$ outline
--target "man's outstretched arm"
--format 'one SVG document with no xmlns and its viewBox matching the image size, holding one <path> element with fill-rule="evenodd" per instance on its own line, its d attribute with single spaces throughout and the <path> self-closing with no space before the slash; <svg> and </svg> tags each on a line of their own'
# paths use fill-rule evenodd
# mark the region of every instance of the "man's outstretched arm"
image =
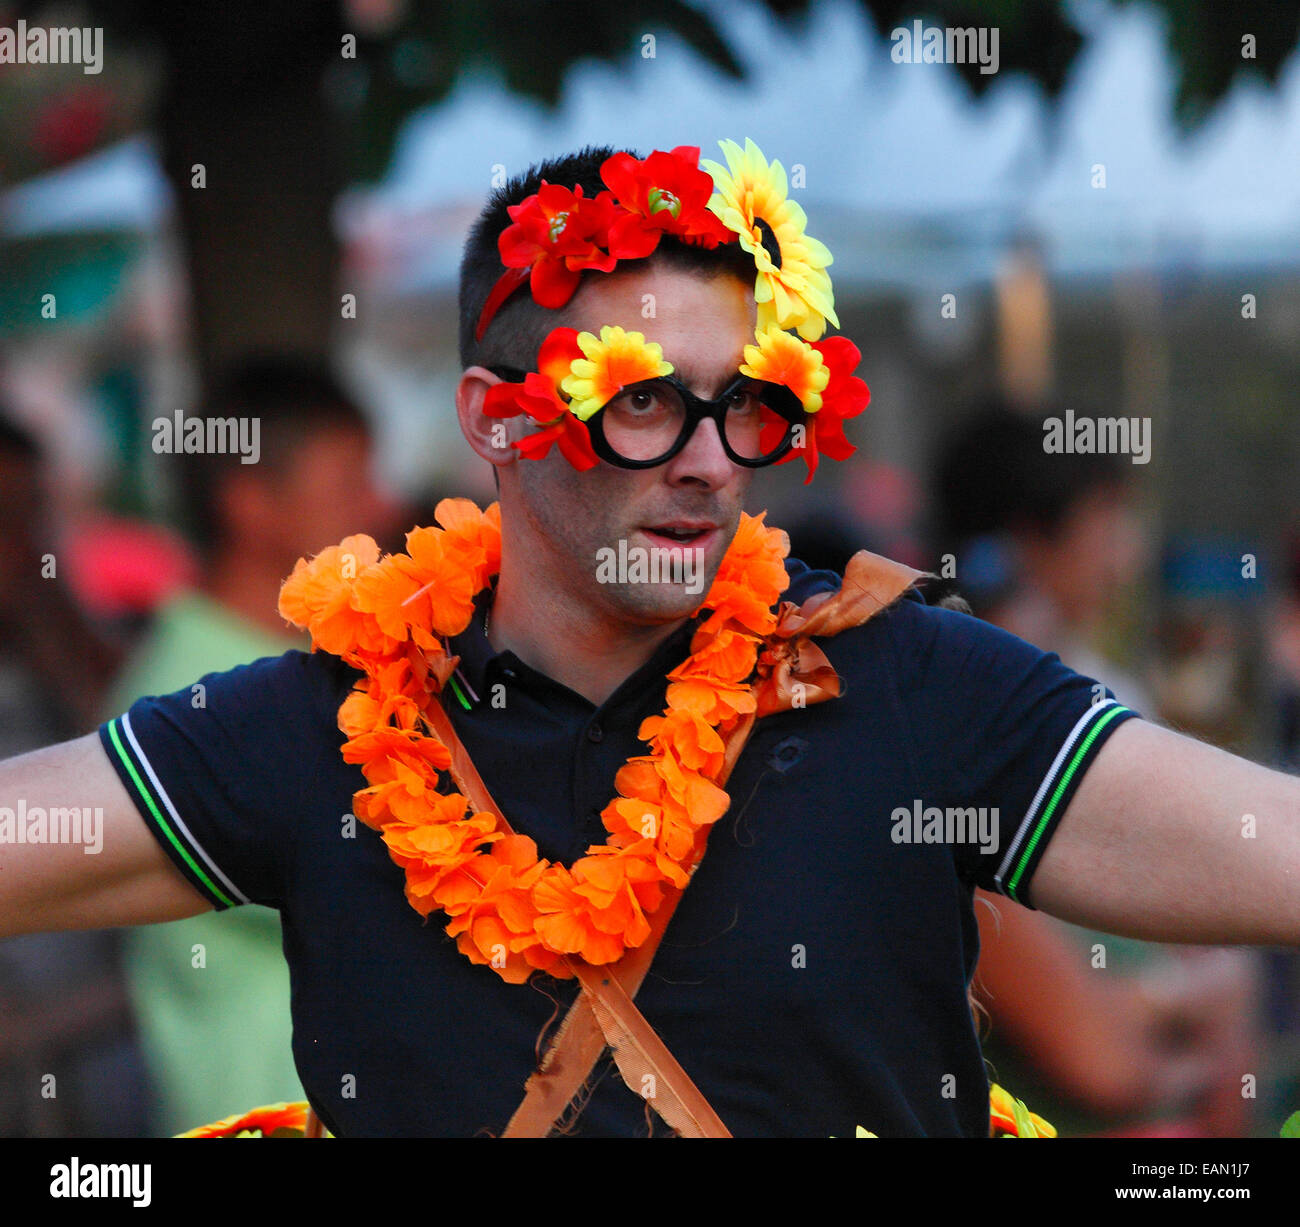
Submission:
<svg viewBox="0 0 1300 1227">
<path fill-rule="evenodd" d="M 144 823 L 114 771 L 96 733 L 0 762 L 0 937 L 51 930 L 113 927 L 180 919 L 206 911 L 211 907 L 173 866 Z M 41 833 L 36 816 L 44 810 L 44 839 L 57 824 L 49 821 L 49 812 L 70 807 L 103 811 L 80 821 L 81 842 L 27 842 L 28 836 Z"/>
<path fill-rule="evenodd" d="M 1129 720 L 1113 733 L 1082 780 L 1034 875 L 1030 894 L 1036 907 L 1066 920 L 1110 932 L 1152 940 L 1206 944 L 1272 944 L 1300 946 L 1300 781 L 1140 720 Z"/>
</svg>

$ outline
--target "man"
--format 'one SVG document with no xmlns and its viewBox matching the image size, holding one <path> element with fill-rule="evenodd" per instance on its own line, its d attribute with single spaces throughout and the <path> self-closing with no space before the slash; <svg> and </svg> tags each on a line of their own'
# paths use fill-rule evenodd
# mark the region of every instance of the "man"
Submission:
<svg viewBox="0 0 1300 1227">
<path fill-rule="evenodd" d="M 713 211 L 735 241 L 702 216 L 694 148 L 639 160 L 598 150 L 544 165 L 496 195 L 470 239 L 462 271 L 460 425 L 474 450 L 497 469 L 501 496 L 499 579 L 485 587 L 492 525 L 454 507 L 457 534 L 411 534 L 408 558 L 380 561 L 355 537 L 294 573 L 281 607 L 306 611 L 321 650 L 206 677 L 207 709 L 192 713 L 187 693 L 140 703 L 92 737 L 0 765 L 0 800 L 50 806 L 92 796 L 106 811 L 105 854 L 93 863 L 66 847 L 0 849 L 0 914 L 11 928 L 155 922 L 249 899 L 281 908 L 294 992 L 295 1058 L 313 1104 L 331 1131 L 349 1136 L 501 1133 L 517 1105 L 548 1019 L 575 994 L 572 979 L 506 980 L 524 959 L 562 971 L 573 949 L 639 948 L 638 894 L 595 900 L 597 875 L 560 872 L 593 844 L 673 878 L 672 828 L 648 825 L 645 845 L 614 844 L 615 793 L 636 799 L 664 708 L 691 724 L 664 681 L 710 635 L 682 548 L 697 552 L 711 608 L 744 609 L 745 586 L 715 593 L 707 586 L 752 524 L 736 532 L 754 466 L 841 454 L 837 419 L 862 408 L 840 338 L 820 339 L 833 314 L 824 248 L 807 237 L 778 168 L 729 144 L 727 168 L 702 163 L 719 192 Z M 840 697 L 763 715 L 726 781 L 728 800 L 635 1002 L 733 1135 L 984 1135 L 989 1095 L 966 994 L 978 947 L 970 893 L 980 883 L 1078 922 L 1171 941 L 1300 942 L 1300 783 L 1143 723 L 1058 662 L 1001 631 L 911 597 L 819 645 L 845 683 Z M 448 758 L 424 731 L 440 718 L 420 697 L 443 680 L 450 725 L 514 830 L 534 839 L 543 864 L 486 813 L 431 822 L 430 768 Z M 588 1135 L 644 1133 L 654 1084 L 626 1087 L 598 1064 L 575 1127 Z M 692 821 L 715 818 L 714 743 L 699 723 L 698 753 L 650 754 L 651 767 L 693 787 Z M 618 549 L 666 550 L 682 573 L 638 583 L 601 570 Z M 480 874 L 421 876 L 449 832 L 478 821 L 484 834 L 461 850 Z M 785 599 L 809 606 L 837 582 L 790 562 Z M 478 908 L 505 926 L 501 966 L 478 944 Z M 579 882 L 597 923 L 584 929 L 559 897 Z M 396 744 L 408 761 L 364 777 L 355 764 Z M 929 810 L 985 819 L 930 839 Z M 744 680 L 708 688 L 744 707 L 758 693 Z M 445 939 L 430 894 L 455 912 L 456 944 Z M 479 862 L 500 844 L 499 878 L 485 883 Z M 521 878 L 547 881 L 549 896 L 519 887 Z M 767 574 L 754 546 L 753 591 Z M 511 908 L 487 897 L 501 879 Z M 411 579 L 440 569 L 443 585 Z M 739 633 L 729 650 L 758 650 Z"/>
<path fill-rule="evenodd" d="M 239 452 L 166 456 L 161 460 L 190 535 L 203 560 L 202 585 L 176 595 L 162 609 L 113 688 L 104 714 L 116 715 L 141 696 L 169 693 L 203 675 L 303 646 L 276 614 L 274 596 L 286 570 L 324 534 L 342 535 L 363 526 L 384 539 L 395 526 L 395 517 L 369 477 L 370 438 L 367 418 L 329 373 L 302 359 L 268 355 L 245 360 L 222 374 L 200 417 L 258 423 L 258 463 L 245 464 Z M 158 1093 L 159 1127 L 169 1135 L 224 1116 L 241 1106 L 302 1098 L 292 1061 L 288 976 L 282 953 L 279 915 L 265 907 L 251 906 L 227 915 L 209 914 L 174 924 L 139 928 L 126 935 L 126 970 Z"/>
</svg>

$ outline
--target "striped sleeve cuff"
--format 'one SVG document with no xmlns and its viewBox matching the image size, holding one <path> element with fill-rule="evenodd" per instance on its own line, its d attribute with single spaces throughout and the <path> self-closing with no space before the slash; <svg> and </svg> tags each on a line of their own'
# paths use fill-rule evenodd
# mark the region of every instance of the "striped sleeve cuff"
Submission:
<svg viewBox="0 0 1300 1227">
<path fill-rule="evenodd" d="M 99 734 L 109 759 L 149 828 L 172 861 L 192 885 L 219 910 L 250 902 L 248 896 L 241 892 L 208 854 L 186 825 L 140 745 L 131 726 L 130 716 L 127 712 L 100 726 Z"/>
<path fill-rule="evenodd" d="M 1086 771 L 1109 736 L 1122 723 L 1138 714 L 1109 698 L 1102 703 L 1091 706 L 1082 714 L 1065 740 L 1038 788 L 1027 812 L 1021 822 L 994 877 L 994 884 L 1000 892 L 1028 907 L 1033 906 L 1028 897 L 1028 886 L 1054 831 Z"/>
</svg>

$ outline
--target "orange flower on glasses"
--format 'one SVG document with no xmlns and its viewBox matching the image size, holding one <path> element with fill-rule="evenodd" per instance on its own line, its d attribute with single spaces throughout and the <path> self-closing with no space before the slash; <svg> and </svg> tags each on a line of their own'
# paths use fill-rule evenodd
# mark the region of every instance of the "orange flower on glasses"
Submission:
<svg viewBox="0 0 1300 1227">
<path fill-rule="evenodd" d="M 747 345 L 744 350 L 745 363 L 739 368 L 741 373 L 752 378 L 785 386 L 796 395 L 807 413 L 816 413 L 822 408 L 822 396 L 830 377 L 830 373 L 817 349 L 793 334 L 773 325 L 756 331 L 757 345 Z"/>
</svg>

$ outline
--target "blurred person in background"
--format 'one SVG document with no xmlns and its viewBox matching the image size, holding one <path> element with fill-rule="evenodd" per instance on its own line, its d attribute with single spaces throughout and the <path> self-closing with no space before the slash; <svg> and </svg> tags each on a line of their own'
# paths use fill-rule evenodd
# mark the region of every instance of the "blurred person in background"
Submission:
<svg viewBox="0 0 1300 1227">
<path fill-rule="evenodd" d="M 137 1136 L 148 1127 L 148 1088 L 122 977 L 119 936 L 116 931 L 38 934 L 0 942 L 0 1136 Z M 95 725 L 104 689 L 119 658 L 118 648 L 80 611 L 59 571 L 62 555 L 50 517 L 44 461 L 35 441 L 0 412 L 0 758 L 81 734 Z"/>
<path fill-rule="evenodd" d="M 1239 1136 L 1250 1131 L 1252 1101 L 1242 1094 L 1242 1077 L 1259 1073 L 1259 965 L 1252 951 L 1217 949 L 1175 950 L 1081 929 L 1036 911 L 998 907 L 988 895 L 978 915 L 982 950 L 975 985 L 992 1018 L 986 1053 L 1000 1082 L 1021 1088 L 1064 1133 Z M 951 554 L 956 560 L 956 584 L 978 615 L 1060 656 L 1066 665 L 1109 686 L 1121 702 L 1151 716 L 1154 707 L 1141 681 L 1098 650 L 1119 600 L 1142 574 L 1144 552 L 1127 457 L 1102 454 L 1048 454 L 1040 418 L 992 402 L 962 421 L 941 446 L 936 470 L 937 556 Z"/>
<path fill-rule="evenodd" d="M 183 525 L 202 557 L 202 582 L 167 602 L 116 684 L 104 710 L 118 712 L 143 695 L 169 693 L 205 675 L 305 646 L 275 611 L 279 586 L 299 558 L 353 532 L 367 532 L 382 540 L 394 533 L 401 518 L 370 477 L 371 437 L 366 416 L 329 373 L 302 359 L 268 356 L 249 359 L 227 371 L 202 409 L 204 417 L 257 422 L 257 462 L 245 463 L 240 453 L 159 456 L 159 468 L 174 490 Z M 133 930 L 127 936 L 127 972 L 160 1099 L 160 1129 L 170 1135 L 252 1105 L 303 1098 L 291 1052 L 288 972 L 281 947 L 281 919 L 269 908 L 252 906 Z M 192 688 L 194 707 L 206 703 L 201 684 Z"/>
<path fill-rule="evenodd" d="M 1274 717 L 1270 734 L 1276 750 L 1278 765 L 1292 771 L 1300 770 L 1300 523 L 1289 532 L 1283 550 L 1281 583 L 1268 619 L 1269 676 L 1274 679 Z"/>
<path fill-rule="evenodd" d="M 122 659 L 121 647 L 85 616 L 60 574 L 61 553 L 49 509 L 42 456 L 36 441 L 0 411 L 0 753 L 16 753 L 21 746 L 42 745 L 84 732 L 96 724 L 104 693 Z M 76 654 L 67 650 L 71 641 L 79 644 Z M 22 719 L 9 719 L 14 710 L 22 713 Z"/>
<path fill-rule="evenodd" d="M 980 616 L 1060 656 L 1071 667 L 1102 679 L 1125 705 L 1150 711 L 1153 705 L 1143 683 L 1098 648 L 1121 599 L 1141 575 L 1146 551 L 1126 457 L 1103 454 L 1051 454 L 1044 451 L 1044 433 L 1038 418 L 993 401 L 962 422 L 940 446 L 936 475 L 936 508 L 943 552 L 955 555 L 958 587 Z"/>
</svg>

